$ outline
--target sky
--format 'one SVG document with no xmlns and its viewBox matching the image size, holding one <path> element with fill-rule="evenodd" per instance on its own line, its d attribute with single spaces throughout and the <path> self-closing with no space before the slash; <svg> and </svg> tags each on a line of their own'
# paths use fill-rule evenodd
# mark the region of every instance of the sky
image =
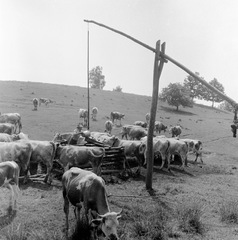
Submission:
<svg viewBox="0 0 238 240">
<path fill-rule="evenodd" d="M 88 31 L 89 33 L 89 70 L 100 65 L 106 82 L 104 90 L 112 90 L 118 86 L 122 87 L 123 92 L 152 96 L 153 80 L 154 53 L 149 50 L 118 34 L 107 29 L 94 24 L 87 24 L 84 20 L 92 20 L 123 32 L 154 48 L 158 40 L 166 43 L 165 53 L 188 68 L 193 72 L 197 72 L 208 82 L 215 78 L 224 86 L 226 95 L 238 103 L 238 96 L 237 92 L 238 86 L 237 76 L 238 54 L 238 1 L 234 0 L 149 0 L 33 0 L 0 0 L 0 80 L 14 80 L 63 84 L 83 87 L 87 87 L 87 67 Z M 182 82 L 189 75 L 169 61 L 164 67 L 159 84 L 159 92 L 170 83 Z"/>
</svg>

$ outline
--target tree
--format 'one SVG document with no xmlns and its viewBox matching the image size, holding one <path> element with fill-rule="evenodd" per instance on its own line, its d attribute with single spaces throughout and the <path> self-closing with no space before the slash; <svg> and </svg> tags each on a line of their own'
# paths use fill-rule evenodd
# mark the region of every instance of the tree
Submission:
<svg viewBox="0 0 238 240">
<path fill-rule="evenodd" d="M 234 107 L 228 102 L 227 101 L 223 101 L 222 103 L 218 105 L 218 108 L 222 110 L 225 110 L 230 112 L 234 112 Z"/>
<path fill-rule="evenodd" d="M 115 88 L 113 88 L 113 91 L 120 92 L 122 92 L 122 89 L 120 85 L 119 85 Z"/>
<path fill-rule="evenodd" d="M 159 95 L 159 99 L 163 101 L 166 101 L 168 104 L 176 107 L 178 112 L 178 109 L 180 105 L 184 107 L 193 107 L 193 101 L 191 97 L 190 96 L 190 90 L 181 84 L 179 83 L 170 83 L 167 88 L 163 88 L 162 91 L 163 92 Z"/>
<path fill-rule="evenodd" d="M 219 103 L 223 101 L 223 100 L 224 99 L 219 96 L 214 92 L 209 89 L 205 88 L 204 87 L 203 95 L 203 99 L 207 101 L 211 101 L 212 103 L 212 107 L 214 107 L 214 103 L 216 102 Z M 222 84 L 218 82 L 219 81 L 215 78 L 208 83 L 217 89 L 221 92 L 224 93 L 224 88 Z"/>
<path fill-rule="evenodd" d="M 194 98 L 202 99 L 203 87 L 203 85 L 195 78 L 189 75 L 184 79 L 184 85 L 186 88 L 190 90 L 190 96 L 194 101 Z M 199 76 L 199 73 L 197 72 L 194 73 L 198 76 Z"/>
<path fill-rule="evenodd" d="M 99 89 L 103 89 L 106 83 L 105 78 L 105 77 L 102 73 L 102 67 L 98 66 L 96 66 L 96 67 L 90 70 L 89 75 L 89 79 L 90 87 L 93 88 Z"/>
</svg>

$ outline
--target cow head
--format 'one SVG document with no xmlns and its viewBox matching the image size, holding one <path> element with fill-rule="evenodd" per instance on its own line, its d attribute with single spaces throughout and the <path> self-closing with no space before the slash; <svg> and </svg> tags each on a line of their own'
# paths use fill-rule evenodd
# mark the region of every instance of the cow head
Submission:
<svg viewBox="0 0 238 240">
<path fill-rule="evenodd" d="M 118 218 L 119 219 L 121 216 L 122 209 L 121 211 L 117 213 L 115 212 L 109 212 L 103 215 L 97 215 L 99 216 L 95 219 L 93 219 L 91 223 L 98 226 L 102 231 L 102 232 L 107 240 L 117 240 L 119 239 L 117 233 L 117 228 L 119 224 Z"/>
<path fill-rule="evenodd" d="M 235 139 L 237 131 L 237 126 L 234 124 L 231 125 L 231 131 L 233 132 L 233 136 Z"/>
</svg>

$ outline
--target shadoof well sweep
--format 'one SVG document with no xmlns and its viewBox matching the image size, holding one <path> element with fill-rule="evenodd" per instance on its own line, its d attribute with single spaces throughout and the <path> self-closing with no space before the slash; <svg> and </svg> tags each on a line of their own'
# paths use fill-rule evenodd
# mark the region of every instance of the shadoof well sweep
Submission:
<svg viewBox="0 0 238 240">
<path fill-rule="evenodd" d="M 153 84 L 152 99 L 150 113 L 150 119 L 148 133 L 147 142 L 148 150 L 146 156 L 147 162 L 146 185 L 146 190 L 152 190 L 152 180 L 154 160 L 153 151 L 153 137 L 154 125 L 156 117 L 156 113 L 158 98 L 159 80 L 163 69 L 164 63 L 171 62 L 186 72 L 208 88 L 210 90 L 215 93 L 224 100 L 230 103 L 234 109 L 234 120 L 238 119 L 237 118 L 238 104 L 232 99 L 218 90 L 203 79 L 194 73 L 186 67 L 180 63 L 169 56 L 165 54 L 165 41 L 161 44 L 159 39 L 156 43 L 155 48 L 151 47 L 144 43 L 122 32 L 92 20 L 83 20 L 88 23 L 92 23 L 110 30 L 119 34 L 127 38 L 155 53 L 154 63 L 153 78 Z M 89 88 L 89 73 L 88 74 L 88 90 Z M 88 33 L 88 39 L 89 37 L 89 31 Z M 89 101 L 88 106 L 89 108 Z M 89 124 L 88 127 L 89 129 Z M 88 71 L 89 72 L 89 68 Z"/>
</svg>

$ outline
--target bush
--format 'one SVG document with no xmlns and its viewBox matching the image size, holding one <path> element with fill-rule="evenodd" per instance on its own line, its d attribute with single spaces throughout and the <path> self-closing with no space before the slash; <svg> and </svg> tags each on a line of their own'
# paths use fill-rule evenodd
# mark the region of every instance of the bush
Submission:
<svg viewBox="0 0 238 240">
<path fill-rule="evenodd" d="M 232 200 L 230 201 L 225 203 L 224 202 L 220 208 L 220 211 L 221 221 L 228 223 L 233 223 L 237 224 L 238 222 L 238 202 L 234 200 Z"/>
<path fill-rule="evenodd" d="M 177 216 L 179 227 L 183 232 L 190 233 L 199 234 L 203 235 L 204 231 L 205 230 L 204 225 L 201 220 L 201 218 L 204 213 L 203 207 L 198 201 L 194 201 L 190 202 L 191 201 L 186 201 L 184 202 L 178 206 L 177 211 Z"/>
</svg>

